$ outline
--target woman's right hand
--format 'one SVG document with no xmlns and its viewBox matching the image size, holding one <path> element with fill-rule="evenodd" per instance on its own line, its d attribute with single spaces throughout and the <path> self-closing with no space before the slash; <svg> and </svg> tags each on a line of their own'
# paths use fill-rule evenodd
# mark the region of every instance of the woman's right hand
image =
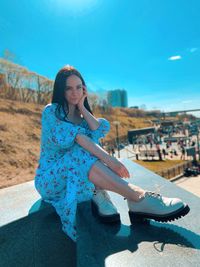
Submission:
<svg viewBox="0 0 200 267">
<path fill-rule="evenodd" d="M 105 162 L 107 166 L 122 178 L 130 178 L 130 174 L 126 167 L 122 164 L 122 162 L 118 160 L 118 159 L 114 157 L 109 155 Z"/>
</svg>

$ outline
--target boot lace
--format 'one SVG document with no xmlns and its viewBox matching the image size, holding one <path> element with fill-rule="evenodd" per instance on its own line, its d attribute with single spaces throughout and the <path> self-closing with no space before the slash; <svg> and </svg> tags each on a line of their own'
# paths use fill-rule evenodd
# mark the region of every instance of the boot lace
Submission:
<svg viewBox="0 0 200 267">
<path fill-rule="evenodd" d="M 161 200 L 162 199 L 162 195 L 160 194 L 160 190 L 163 186 L 164 185 L 161 186 L 157 184 L 155 184 L 156 190 L 154 191 L 146 191 L 145 195 L 148 195 L 156 198 Z M 128 198 L 124 197 L 124 201 L 125 200 Z"/>
<path fill-rule="evenodd" d="M 161 185 L 155 184 L 156 190 L 154 191 L 147 191 L 146 194 L 156 198 L 161 199 L 162 197 L 162 195 L 160 193 L 161 188 L 165 186 Z"/>
<path fill-rule="evenodd" d="M 147 195 L 157 198 L 161 198 L 161 195 L 159 193 L 151 191 L 147 191 L 146 194 Z"/>
</svg>

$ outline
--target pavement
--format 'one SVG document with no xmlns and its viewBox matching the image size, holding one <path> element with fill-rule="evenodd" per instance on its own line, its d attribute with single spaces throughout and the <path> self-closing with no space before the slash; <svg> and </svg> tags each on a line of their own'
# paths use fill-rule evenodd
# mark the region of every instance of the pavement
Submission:
<svg viewBox="0 0 200 267">
<path fill-rule="evenodd" d="M 192 177 L 186 177 L 184 176 L 174 181 L 175 184 L 180 187 L 190 192 L 199 197 L 200 197 L 200 175 L 199 175 L 195 177 L 191 176 Z"/>
</svg>

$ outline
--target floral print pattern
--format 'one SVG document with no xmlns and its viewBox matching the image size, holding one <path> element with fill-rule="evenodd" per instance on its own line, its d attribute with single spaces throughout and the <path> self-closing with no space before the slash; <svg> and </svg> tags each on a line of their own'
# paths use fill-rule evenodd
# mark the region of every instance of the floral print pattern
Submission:
<svg viewBox="0 0 200 267">
<path fill-rule="evenodd" d="M 98 118 L 99 126 L 97 130 L 91 130 L 86 120 L 83 120 L 79 125 L 69 122 L 65 122 L 58 119 L 55 115 L 56 103 L 52 103 L 45 106 L 42 112 L 41 124 L 42 126 L 41 133 L 40 156 L 34 179 L 36 189 L 41 196 L 43 200 L 51 204 L 55 209 L 61 220 L 62 225 L 62 229 L 75 243 L 77 239 L 76 222 L 76 216 L 77 204 L 91 199 L 93 195 L 95 186 L 88 178 L 91 167 L 99 159 L 79 145 L 75 140 L 76 134 L 83 134 L 91 138 L 94 142 L 99 144 L 99 139 L 105 137 L 110 129 L 110 122 L 103 118 Z"/>
</svg>

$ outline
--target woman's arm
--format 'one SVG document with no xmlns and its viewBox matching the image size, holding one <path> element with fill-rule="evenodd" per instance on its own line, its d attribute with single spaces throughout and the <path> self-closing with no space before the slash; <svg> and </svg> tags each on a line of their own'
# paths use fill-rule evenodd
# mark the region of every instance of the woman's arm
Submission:
<svg viewBox="0 0 200 267">
<path fill-rule="evenodd" d="M 92 141 L 89 137 L 84 135 L 85 134 L 78 133 L 76 136 L 75 141 L 92 154 L 94 155 L 102 161 L 111 169 L 121 177 L 124 178 L 130 178 L 130 174 L 126 168 L 120 161 L 115 158 L 111 156 L 103 149 L 99 145 Z M 85 87 L 84 88 L 84 92 L 82 97 L 77 105 L 80 111 L 83 115 L 89 126 L 92 131 L 96 132 L 96 130 L 100 127 L 101 127 L 97 119 L 87 110 L 83 104 L 84 100 L 87 95 L 87 91 Z M 102 134 L 105 134 L 106 131 L 108 131 L 108 126 L 104 125 L 102 130 Z"/>
<path fill-rule="evenodd" d="M 88 95 L 87 89 L 86 86 L 83 85 L 83 94 L 77 105 L 77 106 L 79 110 L 82 114 L 84 118 L 87 122 L 89 126 L 90 129 L 95 131 L 100 125 L 97 119 L 85 108 L 84 103 L 85 99 Z"/>
<path fill-rule="evenodd" d="M 88 96 L 87 90 L 85 86 L 83 86 L 83 95 L 78 104 L 77 105 L 77 106 L 79 110 L 83 115 L 84 118 L 87 123 L 87 127 L 85 128 L 88 128 L 87 133 L 95 143 L 99 143 L 99 139 L 102 138 L 104 138 L 109 131 L 110 129 L 110 122 L 103 118 L 96 118 L 85 108 L 84 103 L 85 98 Z"/>
<path fill-rule="evenodd" d="M 102 161 L 106 163 L 109 159 L 110 155 L 99 145 L 97 143 L 93 142 L 93 140 L 87 136 L 83 134 L 77 134 L 75 140 L 78 144 L 88 151 L 93 155 L 100 159 Z"/>
<path fill-rule="evenodd" d="M 84 107 L 86 106 L 83 106 L 79 108 L 79 109 L 82 114 L 84 118 L 87 122 L 91 130 L 95 130 L 99 127 L 99 123 L 97 119 Z"/>
<path fill-rule="evenodd" d="M 124 165 L 118 160 L 115 158 L 111 156 L 100 146 L 94 142 L 87 136 L 86 136 L 83 134 L 77 134 L 75 140 L 78 144 L 87 150 L 92 154 L 98 158 L 103 162 L 118 175 L 123 178 L 130 178 L 130 175 L 128 171 Z"/>
</svg>

